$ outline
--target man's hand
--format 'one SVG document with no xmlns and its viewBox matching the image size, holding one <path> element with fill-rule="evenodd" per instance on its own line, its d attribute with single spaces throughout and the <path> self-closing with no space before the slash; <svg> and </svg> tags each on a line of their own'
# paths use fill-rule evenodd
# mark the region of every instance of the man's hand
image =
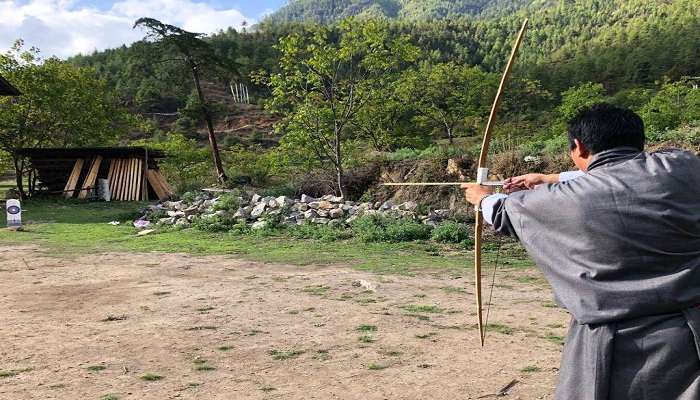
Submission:
<svg viewBox="0 0 700 400">
<path fill-rule="evenodd" d="M 535 173 L 532 173 L 505 179 L 503 188 L 507 193 L 511 193 L 522 190 L 532 189 L 539 185 L 549 183 L 558 183 L 558 174 L 554 174 L 548 175 Z"/>
<path fill-rule="evenodd" d="M 465 190 L 465 197 L 468 202 L 478 207 L 483 199 L 489 195 L 493 194 L 493 189 L 490 187 L 484 186 L 474 183 L 466 183 L 461 185 L 461 188 Z"/>
</svg>

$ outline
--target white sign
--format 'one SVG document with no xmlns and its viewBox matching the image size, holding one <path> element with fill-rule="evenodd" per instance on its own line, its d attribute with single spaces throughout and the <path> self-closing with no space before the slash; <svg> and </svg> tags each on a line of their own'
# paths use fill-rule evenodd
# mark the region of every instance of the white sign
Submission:
<svg viewBox="0 0 700 400">
<path fill-rule="evenodd" d="M 21 205 L 19 201 L 14 199 L 10 199 L 6 201 L 7 221 L 7 227 L 14 228 L 21 227 Z"/>
</svg>

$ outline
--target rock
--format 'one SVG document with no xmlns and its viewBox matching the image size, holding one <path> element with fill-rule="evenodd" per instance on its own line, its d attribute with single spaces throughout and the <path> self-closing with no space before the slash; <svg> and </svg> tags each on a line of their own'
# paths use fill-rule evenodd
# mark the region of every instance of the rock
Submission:
<svg viewBox="0 0 700 400">
<path fill-rule="evenodd" d="M 258 218 L 264 213 L 267 206 L 265 202 L 260 202 L 253 208 L 250 214 L 251 219 L 256 219 Z"/>
<path fill-rule="evenodd" d="M 250 217 L 253 207 L 249 206 L 245 206 L 247 207 L 240 207 L 233 216 L 234 218 L 247 219 Z"/>
<path fill-rule="evenodd" d="M 329 219 L 325 218 L 312 218 L 311 221 L 312 223 L 319 224 L 327 224 L 331 221 Z"/>
<path fill-rule="evenodd" d="M 375 202 L 372 207 L 369 208 L 374 209 L 380 209 L 381 206 L 382 208 L 383 203 L 379 202 Z"/>
<path fill-rule="evenodd" d="M 308 204 L 304 203 L 297 203 L 296 206 L 297 210 L 301 211 L 303 212 L 308 210 L 309 208 Z"/>
<path fill-rule="evenodd" d="M 347 214 L 352 216 L 357 214 L 359 210 L 359 207 L 355 206 L 353 206 L 346 210 Z"/>
<path fill-rule="evenodd" d="M 173 225 L 175 222 L 175 218 L 170 217 L 168 218 L 163 218 L 159 219 L 158 224 L 159 225 Z"/>
<path fill-rule="evenodd" d="M 194 205 L 187 208 L 183 211 L 185 215 L 189 216 L 190 215 L 196 214 L 199 210 L 198 206 L 197 206 Z"/>
<path fill-rule="evenodd" d="M 152 233 L 156 231 L 155 229 L 144 229 L 146 230 L 142 230 L 138 232 L 137 232 L 136 236 L 144 236 Z"/>
<path fill-rule="evenodd" d="M 328 226 L 333 227 L 337 227 L 341 225 L 342 225 L 342 221 L 340 219 L 336 219 L 334 220 L 330 220 L 328 224 Z"/>
<path fill-rule="evenodd" d="M 164 207 L 165 207 L 172 210 L 181 210 L 185 207 L 182 201 L 167 201 L 163 203 Z"/>
<path fill-rule="evenodd" d="M 424 219 L 422 222 L 424 225 L 434 227 L 438 226 L 438 221 L 431 219 Z"/>
<path fill-rule="evenodd" d="M 389 210 L 394 208 L 395 206 L 394 202 L 390 200 L 389 200 L 380 205 L 379 207 L 374 207 L 377 208 L 380 210 Z"/>
<path fill-rule="evenodd" d="M 358 217 L 359 219 L 359 215 L 355 214 L 356 215 L 352 215 L 345 220 L 345 223 L 349 225 L 350 224 L 356 220 Z"/>
<path fill-rule="evenodd" d="M 252 224 L 251 229 L 256 230 L 266 228 L 269 224 L 269 222 L 264 220 L 260 220 L 262 221 L 256 221 L 256 222 Z"/>
<path fill-rule="evenodd" d="M 224 217 L 228 216 L 228 212 L 225 210 L 219 210 L 214 213 L 217 217 Z"/>
<path fill-rule="evenodd" d="M 281 206 L 291 206 L 296 203 L 294 201 L 294 200 L 286 196 L 280 196 L 275 199 L 277 203 Z"/>
<path fill-rule="evenodd" d="M 319 203 L 319 207 L 320 209 L 329 210 L 335 208 L 335 206 L 332 202 L 328 201 L 322 201 L 320 202 Z"/>
<path fill-rule="evenodd" d="M 184 217 L 185 215 L 186 214 L 182 211 L 167 211 L 167 215 L 170 217 L 177 218 Z"/>
<path fill-rule="evenodd" d="M 468 172 L 464 170 L 460 164 L 461 164 L 459 159 L 449 159 L 447 164 L 446 173 L 449 175 L 455 176 L 461 181 L 466 181 Z"/>
<path fill-rule="evenodd" d="M 321 217 L 325 218 L 329 216 L 329 212 L 328 211 L 319 209 L 317 212 L 318 216 Z"/>
<path fill-rule="evenodd" d="M 309 203 L 317 201 L 317 199 L 312 197 L 305 194 L 302 194 L 300 201 L 303 203 Z"/>
<path fill-rule="evenodd" d="M 526 156 L 525 158 L 524 156 L 524 161 L 530 163 L 535 163 L 540 162 L 540 157 L 536 156 Z"/>
<path fill-rule="evenodd" d="M 268 200 L 266 203 L 268 208 L 273 209 L 278 208 L 280 205 L 275 198 Z"/>
<path fill-rule="evenodd" d="M 342 218 L 344 214 L 344 211 L 341 209 L 336 208 L 332 210 L 329 213 L 330 218 L 335 219 Z"/>
<path fill-rule="evenodd" d="M 400 210 L 410 211 L 414 211 L 418 208 L 418 204 L 416 202 L 412 201 L 408 201 L 408 202 L 403 203 L 397 207 Z"/>
<path fill-rule="evenodd" d="M 251 198 L 251 204 L 255 204 L 259 203 L 262 198 L 261 196 L 257 194 L 253 194 L 253 196 Z"/>
<path fill-rule="evenodd" d="M 183 219 L 179 219 L 174 225 L 174 227 L 181 229 L 183 229 L 189 227 L 190 225 L 186 218 L 181 218 Z"/>
<path fill-rule="evenodd" d="M 378 285 L 373 283 L 366 280 L 357 280 L 359 281 L 354 281 L 352 284 L 353 287 L 361 287 L 368 291 L 376 292 Z"/>
<path fill-rule="evenodd" d="M 186 217 L 187 221 L 191 223 L 192 222 L 198 217 L 195 215 L 190 215 Z"/>
<path fill-rule="evenodd" d="M 326 195 L 322 197 L 321 200 L 330 202 L 335 203 L 341 203 L 344 201 L 343 197 L 339 197 L 332 195 Z"/>
<path fill-rule="evenodd" d="M 316 210 L 311 209 L 303 213 L 304 218 L 308 219 L 312 219 L 317 217 L 319 216 Z"/>
</svg>

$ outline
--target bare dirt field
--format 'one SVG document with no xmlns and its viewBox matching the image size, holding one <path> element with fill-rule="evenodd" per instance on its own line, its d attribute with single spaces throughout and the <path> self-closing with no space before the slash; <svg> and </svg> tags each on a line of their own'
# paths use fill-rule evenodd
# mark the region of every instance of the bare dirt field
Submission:
<svg viewBox="0 0 700 400">
<path fill-rule="evenodd" d="M 221 256 L 198 257 L 176 254 L 101 254 L 71 259 L 49 257 L 34 246 L 1 246 L 0 255 L 0 399 L 462 399 L 495 398 L 500 389 L 517 379 L 506 399 L 551 399 L 568 315 L 552 306 L 550 290 L 535 270 L 502 270 L 497 277 L 485 348 L 480 348 L 473 313 L 472 277 L 451 272 L 428 271 L 411 276 L 377 275 L 342 266 L 304 267 L 255 263 Z M 377 286 L 374 292 L 357 285 L 361 279 Z"/>
</svg>

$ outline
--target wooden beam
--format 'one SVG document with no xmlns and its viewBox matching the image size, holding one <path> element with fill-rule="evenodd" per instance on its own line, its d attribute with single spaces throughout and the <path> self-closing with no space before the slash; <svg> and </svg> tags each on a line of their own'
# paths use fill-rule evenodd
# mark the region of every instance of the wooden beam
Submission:
<svg viewBox="0 0 700 400">
<path fill-rule="evenodd" d="M 66 184 L 64 190 L 64 197 L 69 198 L 73 197 L 81 172 L 83 167 L 84 161 L 83 159 L 77 159 L 73 167 L 72 171 Z"/>
<path fill-rule="evenodd" d="M 102 156 L 97 156 L 93 161 L 87 176 L 83 182 L 82 189 L 79 194 L 78 198 L 83 199 L 87 197 L 89 189 L 94 187 L 101 163 L 102 159 Z"/>
<path fill-rule="evenodd" d="M 154 190 L 159 200 L 163 200 L 167 198 L 168 194 L 164 188 L 163 188 L 161 183 L 158 178 L 159 173 L 155 170 L 149 169 L 147 174 L 149 183 Z"/>
</svg>

